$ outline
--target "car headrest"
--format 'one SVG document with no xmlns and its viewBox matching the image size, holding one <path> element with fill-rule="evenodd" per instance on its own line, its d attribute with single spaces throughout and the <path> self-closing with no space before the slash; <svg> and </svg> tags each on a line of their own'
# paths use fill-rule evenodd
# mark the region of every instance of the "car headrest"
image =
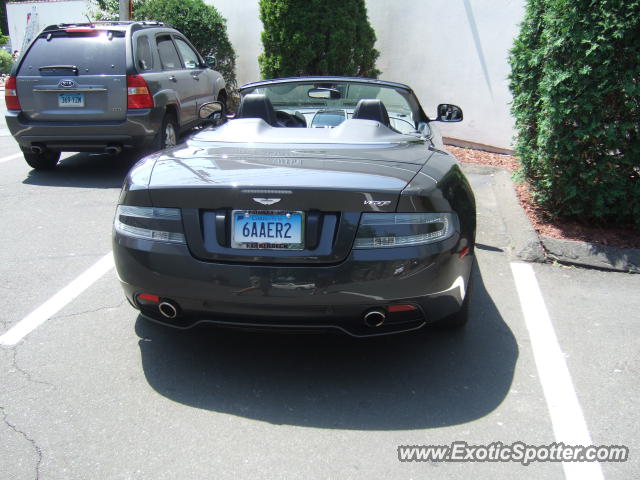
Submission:
<svg viewBox="0 0 640 480">
<path fill-rule="evenodd" d="M 378 99 L 361 99 L 357 104 L 353 113 L 352 119 L 364 119 L 375 120 L 388 127 L 390 127 L 390 123 L 388 113 L 382 101 Z"/>
<path fill-rule="evenodd" d="M 248 94 L 243 97 L 238 108 L 235 118 L 260 118 L 270 125 L 275 126 L 276 124 L 276 118 L 275 111 L 269 99 L 264 94 Z"/>
</svg>

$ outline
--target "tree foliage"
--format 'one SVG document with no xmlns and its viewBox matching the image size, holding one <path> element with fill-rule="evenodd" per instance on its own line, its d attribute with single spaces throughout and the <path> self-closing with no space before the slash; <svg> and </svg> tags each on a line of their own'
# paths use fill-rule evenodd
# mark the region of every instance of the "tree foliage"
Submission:
<svg viewBox="0 0 640 480">
<path fill-rule="evenodd" d="M 7 18 L 6 5 L 6 0 L 0 0 L 0 31 L 5 34 L 9 34 Z"/>
<path fill-rule="evenodd" d="M 375 33 L 368 21 L 365 0 L 260 0 L 260 15 L 263 25 L 262 40 L 264 51 L 259 58 L 262 77 L 267 78 L 306 75 L 342 75 L 376 77 L 380 73 L 374 66 L 379 53 L 374 47 L 376 39 Z"/>
<path fill-rule="evenodd" d="M 640 0 L 528 0 L 525 18 L 510 57 L 512 70 L 510 84 L 514 99 L 512 110 L 515 116 L 518 135 L 516 149 L 522 164 L 522 171 L 533 187 L 535 200 L 553 216 L 570 217 L 590 221 L 640 224 Z"/>
<path fill-rule="evenodd" d="M 227 34 L 226 21 L 214 6 L 205 4 L 203 0 L 133 0 L 133 20 L 159 20 L 183 33 L 203 56 L 211 55 L 215 56 L 217 63 L 216 69 L 222 74 L 226 82 L 228 95 L 233 97 L 237 90 L 237 83 L 235 73 L 235 53 Z M 96 18 L 114 20 L 118 18 L 119 0 L 95 0 L 98 10 Z"/>
<path fill-rule="evenodd" d="M 7 51 L 0 49 L 0 74 L 9 74 L 13 65 L 13 59 L 11 55 Z"/>
</svg>

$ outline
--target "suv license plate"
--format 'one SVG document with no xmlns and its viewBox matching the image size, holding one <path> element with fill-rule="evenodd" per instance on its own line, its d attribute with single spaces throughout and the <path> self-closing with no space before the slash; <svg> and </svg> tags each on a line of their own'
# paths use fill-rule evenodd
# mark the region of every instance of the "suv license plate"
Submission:
<svg viewBox="0 0 640 480">
<path fill-rule="evenodd" d="M 62 93 L 58 95 L 58 103 L 59 107 L 84 107 L 84 93 Z"/>
<path fill-rule="evenodd" d="M 303 219 L 304 215 L 302 211 L 290 212 L 277 211 L 273 212 L 234 210 L 232 214 L 232 239 L 231 243 L 233 248 L 250 249 L 291 250 L 300 250 L 304 249 L 303 240 Z"/>
</svg>

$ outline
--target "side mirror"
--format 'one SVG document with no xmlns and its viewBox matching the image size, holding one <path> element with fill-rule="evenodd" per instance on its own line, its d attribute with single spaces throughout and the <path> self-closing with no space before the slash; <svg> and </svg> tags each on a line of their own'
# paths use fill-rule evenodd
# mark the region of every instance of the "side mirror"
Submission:
<svg viewBox="0 0 640 480">
<path fill-rule="evenodd" d="M 463 120 L 463 113 L 461 108 L 455 105 L 451 104 L 440 104 L 437 108 L 437 115 L 436 120 L 443 122 L 459 122 Z"/>
<path fill-rule="evenodd" d="M 221 120 L 225 119 L 224 112 L 224 103 L 217 101 L 204 103 L 200 106 L 198 112 L 199 118 L 203 120 L 210 120 L 217 124 Z"/>
<path fill-rule="evenodd" d="M 217 61 L 215 57 L 211 55 L 205 57 L 205 63 L 207 66 L 208 67 L 213 69 L 216 67 L 217 63 Z"/>
</svg>

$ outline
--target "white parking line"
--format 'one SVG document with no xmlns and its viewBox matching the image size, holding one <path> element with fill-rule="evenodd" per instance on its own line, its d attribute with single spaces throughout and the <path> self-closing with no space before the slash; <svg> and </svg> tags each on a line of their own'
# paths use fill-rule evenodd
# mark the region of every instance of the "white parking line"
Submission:
<svg viewBox="0 0 640 480">
<path fill-rule="evenodd" d="M 569 445 L 592 445 L 592 441 L 574 388 L 566 362 L 558 341 L 532 266 L 524 263 L 510 263 L 530 339 L 538 373 L 550 415 L 556 441 Z M 584 463 L 564 462 L 563 467 L 567 480 L 600 480 L 604 478 L 599 463 Z"/>
<path fill-rule="evenodd" d="M 79 276 L 43 304 L 20 321 L 4 334 L 0 338 L 0 345 L 11 346 L 15 345 L 23 339 L 23 338 L 45 322 L 82 293 L 105 274 L 113 268 L 113 254 L 109 252 Z"/>
<path fill-rule="evenodd" d="M 22 157 L 24 155 L 21 153 L 17 153 L 15 154 L 0 158 L 0 163 L 2 163 L 15 159 Z"/>
</svg>

